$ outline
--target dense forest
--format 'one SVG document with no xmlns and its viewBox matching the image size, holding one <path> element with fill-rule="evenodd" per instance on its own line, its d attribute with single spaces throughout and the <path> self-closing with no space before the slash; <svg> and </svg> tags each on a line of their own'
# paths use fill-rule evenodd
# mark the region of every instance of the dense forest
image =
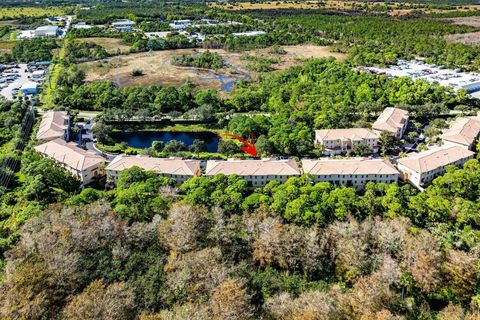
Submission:
<svg viewBox="0 0 480 320">
<path fill-rule="evenodd" d="M 22 135 L 21 125 L 31 106 L 70 111 L 73 121 L 84 120 L 80 112 L 98 113 L 93 131 L 99 144 L 116 149 L 111 135 L 123 120 L 179 119 L 192 121 L 194 129 L 228 132 L 246 138 L 254 134 L 258 156 L 319 157 L 322 151 L 314 144 L 314 129 L 368 127 L 386 106 L 409 110 L 411 127 L 429 138 L 440 133 L 453 113 L 476 114 L 480 103 L 464 91 L 406 78 L 393 78 L 364 71 L 360 66 L 393 64 L 398 58 L 427 57 L 427 61 L 468 70 L 480 70 L 479 47 L 446 42 L 444 35 L 474 31 L 473 27 L 455 25 L 436 19 L 447 15 L 413 15 L 393 18 L 380 14 L 326 12 L 322 10 L 273 10 L 230 12 L 206 7 L 204 3 L 166 3 L 162 1 L 82 1 L 93 6 L 88 10 L 75 10 L 77 20 L 99 25 L 125 17 L 137 22 L 138 32 L 106 31 L 99 27 L 72 31 L 63 39 L 38 39 L 15 41 L 4 62 L 53 61 L 41 99 L 21 98 L 14 102 L 0 100 L 0 177 L 8 177 L 8 184 L 0 189 L 0 319 L 137 319 L 142 320 L 221 319 L 458 320 L 480 318 L 480 161 L 474 158 L 459 168 L 451 167 L 422 192 L 407 183 L 368 183 L 363 191 L 316 181 L 307 174 L 282 183 L 271 181 L 261 188 L 249 189 L 246 181 L 235 175 L 197 176 L 182 184 L 137 167 L 122 171 L 115 188 L 106 187 L 103 180 L 84 187 L 59 165 L 33 151 L 38 120 L 29 138 Z M 240 51 L 267 47 L 279 57 L 236 53 L 258 77 L 237 81 L 234 91 L 220 95 L 215 89 L 200 89 L 188 81 L 180 86 L 123 86 L 108 80 L 87 82 L 79 63 L 117 55 L 143 51 L 201 47 Z M 222 138 L 216 154 L 205 154 L 205 142 L 197 140 L 188 148 L 180 141 L 154 141 L 144 154 L 161 157 L 178 156 L 206 159 L 242 156 L 239 144 Z M 311 58 L 279 72 L 271 67 L 287 53 L 279 46 L 295 44 L 327 45 L 348 55 L 345 61 Z M 164 31 L 175 18 L 197 20 L 205 18 L 242 23 L 189 27 L 186 32 L 201 32 L 209 37 L 203 44 L 175 31 L 164 39 L 148 39 L 142 32 Z M 179 66 L 218 69 L 226 66 L 220 55 L 207 50 L 201 54 L 177 56 L 172 61 Z M 110 52 L 95 42 L 94 37 L 112 37 L 128 46 L 126 52 Z M 233 36 L 229 33 L 262 30 L 267 34 L 255 37 Z M 381 141 L 381 153 L 399 142 Z M 15 150 L 14 145 L 25 140 L 25 150 Z M 16 170 L 5 169 L 13 160 Z"/>
</svg>

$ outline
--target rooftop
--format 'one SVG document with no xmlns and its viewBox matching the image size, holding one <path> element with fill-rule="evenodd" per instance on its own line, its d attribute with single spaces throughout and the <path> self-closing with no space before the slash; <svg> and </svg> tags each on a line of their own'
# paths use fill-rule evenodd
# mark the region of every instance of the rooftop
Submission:
<svg viewBox="0 0 480 320">
<path fill-rule="evenodd" d="M 34 148 L 37 152 L 41 153 L 60 162 L 73 169 L 81 171 L 99 164 L 105 163 L 105 159 L 102 157 L 91 151 L 87 151 L 78 147 L 75 143 L 68 143 L 61 139 L 56 139 L 40 145 Z"/>
<path fill-rule="evenodd" d="M 397 130 L 403 127 L 408 118 L 408 111 L 396 108 L 390 107 L 386 107 L 383 111 L 374 123 L 373 122 L 372 128 L 378 130 L 391 132 L 396 134 Z"/>
<path fill-rule="evenodd" d="M 375 132 L 370 129 L 364 128 L 348 128 L 346 129 L 323 129 L 315 131 L 315 135 L 317 140 L 343 140 L 347 139 L 351 140 L 355 140 L 374 139 L 379 137 Z"/>
<path fill-rule="evenodd" d="M 207 161 L 206 171 L 205 175 L 209 176 L 219 174 L 230 175 L 234 174 L 242 176 L 247 176 L 254 175 L 258 176 L 267 175 L 287 175 L 294 176 L 302 174 L 297 164 L 294 159 L 282 160 L 263 159 L 261 160 L 236 160 L 230 159 L 226 161 L 222 160 L 211 160 Z"/>
<path fill-rule="evenodd" d="M 66 111 L 48 111 L 43 115 L 41 123 L 37 133 L 37 140 L 45 140 L 63 137 L 64 132 L 67 128 L 66 120 L 70 119 Z"/>
<path fill-rule="evenodd" d="M 441 167 L 447 166 L 459 160 L 462 160 L 475 154 L 473 152 L 459 146 L 440 146 L 442 147 L 437 147 L 415 154 L 410 154 L 408 157 L 399 159 L 397 163 L 411 169 L 416 172 L 422 173 L 431 171 Z"/>
<path fill-rule="evenodd" d="M 196 160 L 185 160 L 177 158 L 160 158 L 144 156 L 140 155 L 134 156 L 119 155 L 113 159 L 113 160 L 106 168 L 106 170 L 119 171 L 137 166 L 145 170 L 152 171 L 162 174 L 182 175 L 191 176 L 195 175 L 200 168 L 200 161 Z"/>
<path fill-rule="evenodd" d="M 303 169 L 305 173 L 316 175 L 357 175 L 380 174 L 399 174 L 396 168 L 388 161 L 384 159 L 351 158 L 353 159 L 324 159 L 314 160 L 306 159 L 302 160 Z"/>
<path fill-rule="evenodd" d="M 56 31 L 60 28 L 57 26 L 41 26 L 37 28 L 36 27 L 35 31 Z"/>
<path fill-rule="evenodd" d="M 450 127 L 448 129 L 444 130 L 441 136 L 442 140 L 448 141 L 465 145 L 469 146 L 473 144 L 480 132 L 480 117 L 461 117 L 457 119 L 450 123 Z"/>
</svg>

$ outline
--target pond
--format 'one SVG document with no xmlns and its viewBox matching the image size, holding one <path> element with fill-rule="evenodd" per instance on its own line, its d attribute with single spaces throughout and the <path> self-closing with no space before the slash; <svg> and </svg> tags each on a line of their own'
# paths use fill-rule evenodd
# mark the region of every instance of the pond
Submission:
<svg viewBox="0 0 480 320">
<path fill-rule="evenodd" d="M 182 141 L 186 145 L 187 149 L 196 139 L 204 141 L 208 152 L 216 152 L 218 147 L 219 137 L 215 133 L 206 131 L 204 132 L 179 132 L 157 131 L 138 131 L 130 132 L 125 131 L 121 132 L 115 132 L 111 135 L 116 142 L 126 142 L 131 147 L 143 149 L 151 147 L 153 141 L 162 141 L 166 143 L 172 140 Z"/>
</svg>

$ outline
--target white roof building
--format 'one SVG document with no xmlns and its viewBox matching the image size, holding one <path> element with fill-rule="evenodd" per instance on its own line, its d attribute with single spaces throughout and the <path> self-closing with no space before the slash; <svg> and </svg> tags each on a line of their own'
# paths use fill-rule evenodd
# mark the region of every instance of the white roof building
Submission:
<svg viewBox="0 0 480 320">
<path fill-rule="evenodd" d="M 205 176 L 213 176 L 217 174 L 232 175 L 238 175 L 245 179 L 250 187 L 259 187 L 263 186 L 272 180 L 280 182 L 284 182 L 291 177 L 300 176 L 301 172 L 297 164 L 294 159 L 282 160 L 265 159 L 259 160 L 242 160 L 230 159 L 226 161 L 222 160 L 211 160 L 207 161 Z"/>
<path fill-rule="evenodd" d="M 34 33 L 35 37 L 56 37 L 60 35 L 61 31 L 60 27 L 56 26 L 41 26 L 34 30 Z"/>
<path fill-rule="evenodd" d="M 451 122 L 449 128 L 443 131 L 441 137 L 444 142 L 448 144 L 453 144 L 466 147 L 471 150 L 475 145 L 480 133 L 480 117 L 460 117 Z"/>
<path fill-rule="evenodd" d="M 456 166 L 460 166 L 474 157 L 474 152 L 470 151 L 466 148 L 454 145 L 444 145 L 446 146 L 437 147 L 415 154 L 409 154 L 407 157 L 399 159 L 397 163 L 397 167 L 403 174 L 403 179 L 408 180 L 414 185 L 420 189 L 429 183 L 437 177 L 445 173 L 446 167 L 451 165 Z"/>
<path fill-rule="evenodd" d="M 51 159 L 58 163 L 62 168 L 71 173 L 84 184 L 87 184 L 91 182 L 95 179 L 101 176 L 101 171 L 102 167 L 106 162 L 104 158 L 91 151 L 89 151 L 79 148 L 76 144 L 71 142 L 69 143 L 61 139 L 56 139 L 35 147 L 34 149 L 43 156 Z"/>
<path fill-rule="evenodd" d="M 135 22 L 128 19 L 119 19 L 113 22 L 112 21 L 112 26 L 115 27 L 132 27 L 136 25 L 136 23 Z"/>
<path fill-rule="evenodd" d="M 78 22 L 78 23 L 73 25 L 72 28 L 75 29 L 89 29 L 93 27 L 94 26 L 89 25 L 85 22 Z"/>
<path fill-rule="evenodd" d="M 341 185 L 349 187 L 353 187 L 358 190 L 364 188 L 365 184 L 369 182 L 382 183 L 392 183 L 397 182 L 400 175 L 399 171 L 388 161 L 384 159 L 351 158 L 349 159 L 324 159 L 314 160 L 306 159 L 302 160 L 303 173 L 314 175 L 313 176 L 317 182 L 329 182 L 335 185 Z"/>
<path fill-rule="evenodd" d="M 184 160 L 180 158 L 159 158 L 139 155 L 135 156 L 119 155 L 110 162 L 106 168 L 108 180 L 117 183 L 119 175 L 122 170 L 131 168 L 135 166 L 147 171 L 154 171 L 156 174 L 170 178 L 176 181 L 177 184 L 181 184 L 191 178 L 200 174 L 200 160 Z"/>
<path fill-rule="evenodd" d="M 382 132 L 388 132 L 394 135 L 398 139 L 400 139 L 405 131 L 407 126 L 409 117 L 407 111 L 397 108 L 389 107 L 385 108 L 381 114 L 373 124 L 372 129 Z"/>
<path fill-rule="evenodd" d="M 70 122 L 70 118 L 67 112 L 63 111 L 47 111 L 43 116 L 37 134 L 36 138 L 39 140 L 53 140 L 59 138 L 68 140 L 68 134 Z"/>
<path fill-rule="evenodd" d="M 373 131 L 373 130 L 365 128 L 349 128 L 345 129 L 323 129 L 315 131 L 315 143 L 323 146 L 325 155 L 339 154 L 343 152 L 351 152 L 356 145 L 365 144 L 374 152 L 378 152 L 378 134 Z"/>
<path fill-rule="evenodd" d="M 240 32 L 232 33 L 233 36 L 239 36 L 252 37 L 257 36 L 264 35 L 267 33 L 264 31 L 249 31 L 245 32 Z"/>
</svg>

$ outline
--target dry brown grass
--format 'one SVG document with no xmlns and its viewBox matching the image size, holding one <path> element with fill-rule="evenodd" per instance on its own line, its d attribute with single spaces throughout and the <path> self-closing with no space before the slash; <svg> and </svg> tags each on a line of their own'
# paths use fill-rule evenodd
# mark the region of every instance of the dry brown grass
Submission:
<svg viewBox="0 0 480 320">
<path fill-rule="evenodd" d="M 271 1 L 263 3 L 238 2 L 234 4 L 221 4 L 214 2 L 209 3 L 210 7 L 220 8 L 228 10 L 261 10 L 284 9 L 316 9 L 320 8 L 332 10 L 351 10 L 356 5 L 366 5 L 370 8 L 384 4 L 377 2 L 371 2 L 346 0 L 324 0 L 321 7 L 317 1 L 307 1 L 301 2 Z M 405 15 L 410 13 L 415 10 L 425 13 L 434 13 L 451 12 L 451 10 L 422 8 L 422 5 L 410 3 L 388 2 L 389 9 L 388 14 L 395 16 Z M 455 7 L 455 10 L 460 11 L 467 11 L 480 9 L 480 5 L 470 5 L 466 6 L 459 6 Z"/>
<path fill-rule="evenodd" d="M 10 41 L 6 41 L 0 40 L 0 52 L 3 53 L 10 53 L 12 48 L 14 44 L 14 42 Z"/>
<path fill-rule="evenodd" d="M 471 16 L 467 17 L 462 17 L 446 18 L 442 20 L 450 22 L 453 24 L 459 25 L 463 25 L 475 27 L 480 27 L 480 16 Z"/>
<path fill-rule="evenodd" d="M 448 35 L 444 38 L 448 41 L 466 44 L 469 45 L 476 45 L 480 44 L 480 31 L 476 32 L 475 32 L 460 34 L 456 34 Z"/>
<path fill-rule="evenodd" d="M 86 42 L 92 42 L 97 44 L 101 46 L 106 50 L 109 52 L 111 52 L 115 53 L 119 51 L 123 53 L 128 52 L 130 47 L 129 45 L 123 43 L 123 40 L 120 38 L 97 37 L 91 37 L 93 38 L 81 38 L 78 40 Z"/>
<path fill-rule="evenodd" d="M 215 78 L 216 75 L 224 75 L 226 81 L 238 75 L 230 68 L 221 69 L 214 72 L 202 69 L 175 66 L 171 64 L 171 59 L 175 56 L 205 51 L 205 49 L 179 49 L 139 53 L 113 57 L 93 62 L 80 63 L 80 68 L 86 72 L 86 81 L 110 80 L 124 86 L 157 84 L 164 86 L 171 85 L 178 86 L 190 80 L 201 88 L 213 88 L 220 89 L 221 85 L 220 80 Z M 309 45 L 287 46 L 283 47 L 287 54 L 283 55 L 272 55 L 280 58 L 280 62 L 272 66 L 275 70 L 281 70 L 302 63 L 302 59 L 326 57 L 331 56 L 339 60 L 345 60 L 345 55 L 338 53 L 331 52 L 328 47 Z M 233 53 L 222 50 L 210 50 L 219 53 L 226 62 L 242 72 L 248 73 L 254 78 L 259 75 L 248 71 L 245 66 L 248 62 L 240 58 L 245 54 L 256 55 L 270 55 L 268 48 L 240 53 Z M 141 69 L 145 75 L 140 77 L 132 77 L 131 72 L 135 69 Z"/>
</svg>

